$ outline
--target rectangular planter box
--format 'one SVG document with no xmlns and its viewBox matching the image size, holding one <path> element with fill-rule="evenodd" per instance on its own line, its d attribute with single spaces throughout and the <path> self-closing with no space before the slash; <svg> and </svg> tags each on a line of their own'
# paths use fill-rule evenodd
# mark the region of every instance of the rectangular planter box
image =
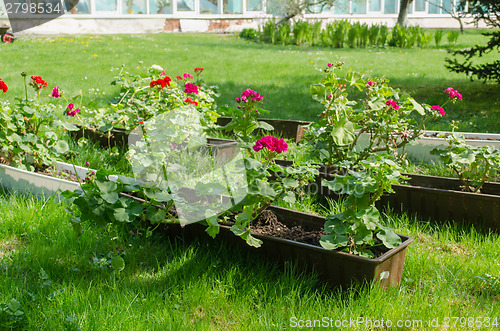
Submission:
<svg viewBox="0 0 500 331">
<path fill-rule="evenodd" d="M 74 191 L 80 187 L 78 183 L 58 178 L 48 176 L 0 164 L 0 186 L 5 189 L 14 191 L 25 194 L 30 194 L 38 196 L 48 197 L 52 196 L 58 192 L 68 190 Z M 74 173 L 73 165 L 67 163 L 59 162 L 55 165 L 55 170 L 66 170 Z M 85 178 L 88 169 L 82 167 L 76 166 L 77 173 L 80 178 Z"/>
<path fill-rule="evenodd" d="M 438 221 L 463 221 L 488 228 L 500 233 L 500 183 L 485 183 L 480 193 L 461 192 L 459 179 L 432 176 L 428 176 L 412 174 L 404 174 L 412 178 L 407 185 L 392 185 L 396 193 L 385 196 L 380 200 L 381 204 L 388 205 L 397 210 L 403 210 L 409 213 L 414 213 L 418 215 L 422 218 L 428 218 Z"/>
<path fill-rule="evenodd" d="M 273 134 L 279 134 L 283 138 L 290 139 L 294 139 L 296 143 L 303 138 L 305 132 L 304 128 L 312 122 L 304 121 L 292 120 L 270 119 L 263 118 L 259 118 L 256 120 L 266 122 L 274 127 Z M 217 120 L 217 125 L 224 126 L 230 123 L 233 118 L 231 117 L 219 117 Z M 265 134 L 265 131 L 258 134 Z"/>
<path fill-rule="evenodd" d="M 429 152 L 436 147 L 444 148 L 449 145 L 443 138 L 437 137 L 441 134 L 447 133 L 444 131 L 430 131 L 426 130 L 424 136 L 407 145 L 405 149 L 409 158 L 415 161 L 420 162 L 439 161 L 438 156 L 432 155 Z M 492 146 L 500 150 L 500 134 L 472 133 L 461 133 L 464 135 L 466 144 L 473 146 Z M 369 134 L 364 134 L 360 137 L 358 145 L 363 146 L 367 146 L 369 139 Z"/>
<path fill-rule="evenodd" d="M 405 211 L 411 214 L 416 214 L 422 218 L 430 218 L 435 221 L 465 221 L 472 224 L 486 227 L 500 233 L 500 183 L 485 183 L 480 193 L 461 192 L 459 179 L 404 173 L 402 174 L 410 178 L 407 185 L 392 185 L 396 193 L 384 195 L 378 203 L 379 206 L 389 206 L 397 211 Z M 306 188 L 306 192 L 335 199 L 339 197 L 338 193 L 331 191 L 326 187 L 321 186 L 323 179 L 334 180 L 335 174 L 328 171 L 324 165 L 320 165 L 319 174 L 311 184 Z M 292 166 L 292 162 L 280 160 L 276 162 L 284 166 Z"/>
<path fill-rule="evenodd" d="M 401 235 L 402 244 L 394 249 L 390 250 L 378 258 L 370 259 L 342 252 L 323 249 L 322 247 L 264 235 L 253 234 L 264 242 L 260 248 L 255 248 L 247 245 L 243 240 L 232 233 L 229 226 L 221 225 L 221 232 L 217 235 L 216 240 L 222 239 L 231 244 L 259 255 L 263 258 L 282 263 L 289 261 L 294 262 L 302 269 L 316 272 L 320 278 L 333 285 L 348 286 L 353 282 L 379 282 L 382 287 L 394 286 L 399 284 L 402 276 L 407 245 L 413 242 L 413 238 Z M 290 227 L 299 225 L 309 229 L 318 229 L 323 228 L 325 218 L 309 214 L 298 212 L 283 208 L 271 206 L 267 209 L 276 214 L 280 221 Z M 202 225 L 190 224 L 182 228 L 177 225 L 168 225 L 169 234 L 180 235 L 190 238 L 202 235 L 207 236 Z"/>
<path fill-rule="evenodd" d="M 84 130 L 81 127 L 79 131 L 69 131 L 71 136 L 76 139 L 83 137 L 83 136 L 91 141 L 99 143 L 100 146 L 104 148 L 111 147 L 125 147 L 130 144 L 134 144 L 141 139 L 138 134 L 132 133 L 128 134 L 125 129 L 117 128 L 112 129 L 110 136 L 103 132 L 98 131 Z M 207 148 L 212 155 L 216 158 L 217 162 L 224 163 L 231 159 L 239 152 L 239 148 L 237 144 L 234 140 L 215 138 L 207 138 Z"/>
</svg>

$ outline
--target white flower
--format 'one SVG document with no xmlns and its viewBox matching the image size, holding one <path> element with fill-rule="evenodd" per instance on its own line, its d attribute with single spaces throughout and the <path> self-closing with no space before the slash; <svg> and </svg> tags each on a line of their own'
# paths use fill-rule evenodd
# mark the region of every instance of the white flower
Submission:
<svg viewBox="0 0 500 331">
<path fill-rule="evenodd" d="M 164 71 L 164 70 L 161 66 L 157 65 L 152 65 L 150 68 L 150 70 L 155 71 L 160 73 Z"/>
</svg>

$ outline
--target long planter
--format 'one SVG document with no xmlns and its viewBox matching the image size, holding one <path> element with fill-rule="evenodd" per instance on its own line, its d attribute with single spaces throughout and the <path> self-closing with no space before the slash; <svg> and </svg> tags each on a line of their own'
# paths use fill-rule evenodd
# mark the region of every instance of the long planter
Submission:
<svg viewBox="0 0 500 331">
<path fill-rule="evenodd" d="M 432 131 L 426 130 L 424 135 L 413 142 L 405 146 L 405 151 L 410 159 L 420 162 L 438 161 L 438 156 L 432 155 L 430 153 L 435 147 L 439 147 L 443 148 L 449 145 L 444 138 L 440 138 L 439 135 L 447 133 L 443 131 Z M 464 135 L 466 144 L 473 146 L 491 146 L 500 149 L 500 134 L 472 133 L 460 133 Z M 358 142 L 359 146 L 367 146 L 370 138 L 368 134 L 362 134 Z"/>
<path fill-rule="evenodd" d="M 279 135 L 284 138 L 293 139 L 297 142 L 303 138 L 305 132 L 304 128 L 312 123 L 307 121 L 289 120 L 273 119 L 259 118 L 258 121 L 262 121 L 268 123 L 274 127 L 273 133 Z M 234 118 L 230 117 L 219 117 L 217 120 L 217 124 L 221 126 L 227 125 Z"/>
<path fill-rule="evenodd" d="M 130 144 L 134 144 L 142 138 L 139 135 L 134 133 L 127 133 L 126 129 L 116 128 L 112 129 L 109 133 L 104 133 L 100 131 L 94 131 L 81 128 L 77 131 L 70 131 L 70 134 L 76 139 L 84 137 L 91 141 L 99 143 L 101 147 L 125 147 Z M 215 138 L 207 138 L 207 144 L 206 146 L 217 161 L 223 163 L 231 159 L 239 152 L 239 148 L 237 144 L 234 140 Z"/>
<path fill-rule="evenodd" d="M 2 164 L 0 164 L 0 186 L 5 189 L 27 194 L 32 194 L 38 196 L 50 197 L 60 191 L 71 190 L 73 191 L 80 187 L 78 183 L 58 178 L 48 176 L 16 168 Z M 58 162 L 54 169 L 59 171 L 64 170 L 69 171 L 74 174 L 73 165 L 66 163 Z M 88 169 L 83 167 L 76 166 L 77 173 L 80 178 L 85 178 Z"/>
<path fill-rule="evenodd" d="M 465 221 L 472 224 L 482 226 L 496 231 L 500 231 L 500 183 L 485 183 L 481 190 L 481 193 L 476 193 L 464 192 L 460 190 L 460 183 L 459 179 L 411 174 L 404 174 L 411 178 L 408 185 L 392 185 L 396 193 L 385 196 L 381 199 L 381 203 L 388 205 L 397 210 L 403 210 L 409 213 L 415 213 L 421 217 L 439 221 Z"/>
<path fill-rule="evenodd" d="M 322 247 L 266 235 L 252 234 L 264 242 L 260 248 L 255 248 L 247 245 L 243 240 L 232 233 L 229 226 L 221 225 L 221 230 L 216 239 L 221 239 L 231 244 L 259 255 L 263 258 L 272 260 L 281 263 L 294 260 L 299 268 L 316 272 L 320 278 L 334 285 L 348 286 L 353 282 L 360 281 L 379 282 L 382 287 L 398 285 L 401 279 L 407 246 L 413 242 L 413 238 L 399 234 L 403 242 L 396 248 L 388 251 L 378 258 L 370 259 L 338 251 L 322 249 Z M 272 206 L 267 209 L 272 211 L 280 221 L 289 227 L 300 226 L 310 230 L 317 230 L 322 228 L 326 218 L 278 207 Z M 168 225 L 167 231 L 173 235 L 181 235 L 190 238 L 206 234 L 203 227 L 197 224 L 189 224 L 182 228 L 176 225 Z"/>
<path fill-rule="evenodd" d="M 392 185 L 395 193 L 384 195 L 379 202 L 380 206 L 389 206 L 398 211 L 405 211 L 411 214 L 415 213 L 422 218 L 430 218 L 435 221 L 465 221 L 472 224 L 482 226 L 500 232 L 500 183 L 485 183 L 480 193 L 461 192 L 459 179 L 406 173 L 402 174 L 410 178 L 407 185 Z M 312 183 L 310 183 L 305 192 L 335 199 L 340 195 L 321 185 L 323 180 L 334 180 L 336 174 L 328 170 L 324 165 L 320 165 L 319 174 Z M 293 166 L 291 161 L 279 161 L 276 163 L 286 166 Z"/>
</svg>

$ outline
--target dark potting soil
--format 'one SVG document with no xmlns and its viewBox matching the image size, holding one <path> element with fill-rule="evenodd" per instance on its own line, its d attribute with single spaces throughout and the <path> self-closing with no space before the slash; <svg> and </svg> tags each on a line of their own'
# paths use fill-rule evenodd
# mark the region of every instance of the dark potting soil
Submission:
<svg viewBox="0 0 500 331">
<path fill-rule="evenodd" d="M 320 246 L 319 242 L 322 235 L 328 234 L 324 230 L 324 229 L 308 231 L 301 226 L 297 226 L 289 227 L 278 220 L 278 218 L 272 211 L 264 210 L 257 218 L 254 222 L 251 229 L 253 233 L 258 234 L 267 235 L 300 242 L 318 246 Z"/>
<path fill-rule="evenodd" d="M 253 233 L 256 234 L 267 235 L 313 245 L 321 247 L 319 243 L 321 237 L 327 234 L 323 228 L 316 230 L 310 230 L 300 226 L 289 227 L 281 222 L 280 222 L 278 218 L 272 211 L 264 210 L 253 223 L 251 228 Z M 371 247 L 370 250 L 374 254 L 375 258 L 381 256 L 389 250 L 384 245 L 378 245 L 380 246 Z M 381 243 L 376 237 L 375 242 L 377 245 Z"/>
</svg>

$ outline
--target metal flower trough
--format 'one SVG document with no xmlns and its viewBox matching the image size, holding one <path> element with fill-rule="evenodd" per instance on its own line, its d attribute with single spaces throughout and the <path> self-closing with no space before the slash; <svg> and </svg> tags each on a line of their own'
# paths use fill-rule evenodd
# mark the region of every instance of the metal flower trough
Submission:
<svg viewBox="0 0 500 331">
<path fill-rule="evenodd" d="M 354 282 L 379 282 L 382 288 L 398 285 L 401 280 L 407 247 L 413 242 L 413 238 L 403 235 L 399 235 L 403 242 L 397 247 L 386 252 L 377 258 L 371 259 L 339 251 L 325 249 L 320 246 L 313 245 L 266 235 L 251 234 L 264 242 L 260 248 L 255 248 L 248 245 L 240 238 L 232 233 L 229 226 L 221 225 L 221 230 L 216 239 L 222 239 L 231 244 L 263 257 L 280 263 L 289 262 L 295 262 L 299 268 L 314 272 L 322 279 L 333 285 L 347 287 Z M 279 207 L 272 206 L 266 209 L 275 214 L 281 222 L 289 227 L 300 226 L 312 230 L 322 229 L 326 218 Z M 187 225 L 182 228 L 178 225 L 167 225 L 167 233 L 173 235 L 179 235 L 189 238 L 207 235 L 203 227 L 195 223 Z"/>
<path fill-rule="evenodd" d="M 79 183 L 67 180 L 36 173 L 1 164 L 0 165 L 0 186 L 5 189 L 14 191 L 25 194 L 32 194 L 37 196 L 50 197 L 60 191 L 70 190 L 73 191 L 80 187 Z M 65 170 L 75 174 L 73 165 L 62 162 L 57 162 L 55 166 L 55 171 L 60 171 Z M 76 172 L 80 178 L 84 178 L 89 170 L 90 169 L 78 166 L 75 166 Z"/>
</svg>

